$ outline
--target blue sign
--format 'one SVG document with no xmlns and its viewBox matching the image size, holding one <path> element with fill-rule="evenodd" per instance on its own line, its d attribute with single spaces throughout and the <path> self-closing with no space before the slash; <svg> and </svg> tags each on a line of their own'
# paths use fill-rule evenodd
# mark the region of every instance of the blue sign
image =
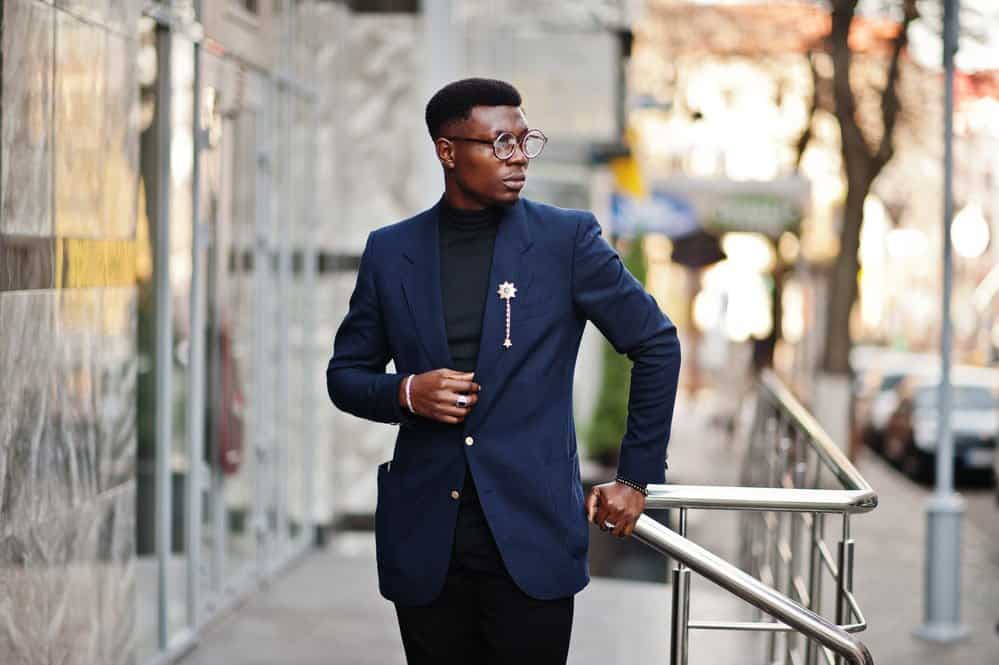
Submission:
<svg viewBox="0 0 999 665">
<path fill-rule="evenodd" d="M 685 199 L 662 192 L 653 192 L 648 198 L 640 199 L 614 192 L 611 196 L 611 229 L 614 234 L 621 237 L 632 237 L 639 233 L 661 233 L 670 238 L 683 237 L 700 229 L 693 206 Z"/>
</svg>

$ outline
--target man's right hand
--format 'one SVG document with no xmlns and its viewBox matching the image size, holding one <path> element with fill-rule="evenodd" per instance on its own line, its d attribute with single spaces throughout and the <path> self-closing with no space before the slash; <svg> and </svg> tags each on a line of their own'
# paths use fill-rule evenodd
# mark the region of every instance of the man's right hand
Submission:
<svg viewBox="0 0 999 665">
<path fill-rule="evenodd" d="M 415 375 L 411 378 L 410 397 L 413 408 L 418 415 L 445 423 L 453 424 L 462 422 L 477 402 L 480 385 L 472 381 L 475 372 L 461 372 L 451 369 L 443 368 Z M 404 409 L 408 409 L 405 387 L 406 378 L 399 384 L 399 401 Z M 468 395 L 468 406 L 463 407 L 456 406 L 456 400 L 460 394 Z"/>
</svg>

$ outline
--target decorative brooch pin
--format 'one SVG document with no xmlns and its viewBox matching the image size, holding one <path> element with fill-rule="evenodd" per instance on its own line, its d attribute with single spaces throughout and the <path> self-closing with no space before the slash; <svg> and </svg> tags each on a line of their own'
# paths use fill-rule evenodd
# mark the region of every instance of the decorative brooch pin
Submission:
<svg viewBox="0 0 999 665">
<path fill-rule="evenodd" d="M 510 302 L 516 295 L 516 288 L 512 282 L 504 282 L 499 285 L 498 292 L 499 297 L 506 300 L 506 334 L 503 345 L 506 348 L 512 347 L 512 343 L 510 339 L 510 329 L 511 313 Z"/>
</svg>

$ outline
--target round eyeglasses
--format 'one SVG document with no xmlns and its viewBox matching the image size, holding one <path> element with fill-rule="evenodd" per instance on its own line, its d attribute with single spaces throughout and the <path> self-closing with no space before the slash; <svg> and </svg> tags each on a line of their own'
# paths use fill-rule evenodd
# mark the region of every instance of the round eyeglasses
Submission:
<svg viewBox="0 0 999 665">
<path fill-rule="evenodd" d="M 506 160 L 512 157 L 518 145 L 528 159 L 532 159 L 540 155 L 548 139 L 540 130 L 534 129 L 527 131 L 519 140 L 512 132 L 503 132 L 493 140 L 481 139 L 469 137 L 449 136 L 441 137 L 450 140 L 461 140 L 492 145 L 494 153 L 499 160 Z"/>
</svg>

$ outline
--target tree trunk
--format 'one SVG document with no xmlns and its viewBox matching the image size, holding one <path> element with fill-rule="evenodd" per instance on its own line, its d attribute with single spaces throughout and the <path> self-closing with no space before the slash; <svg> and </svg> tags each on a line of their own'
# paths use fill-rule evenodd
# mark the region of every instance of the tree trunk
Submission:
<svg viewBox="0 0 999 665">
<path fill-rule="evenodd" d="M 903 17 L 894 40 L 884 87 L 881 91 L 881 116 L 883 133 L 874 149 L 859 126 L 856 99 L 850 82 L 851 56 L 849 35 L 858 0 L 831 0 L 831 28 L 826 44 L 833 63 L 833 90 L 847 184 L 847 193 L 840 236 L 840 250 L 831 275 L 823 355 L 815 389 L 813 406 L 820 422 L 834 440 L 854 457 L 857 450 L 851 432 L 853 404 L 850 382 L 850 313 L 858 295 L 859 239 L 865 200 L 876 177 L 894 154 L 893 136 L 900 107 L 897 85 L 900 74 L 900 57 L 907 44 L 907 28 L 918 15 L 915 0 L 902 0 Z"/>
<path fill-rule="evenodd" d="M 813 409 L 817 418 L 831 438 L 852 460 L 856 460 L 858 448 L 854 430 L 854 413 L 851 387 L 849 355 L 853 344 L 850 335 L 850 314 L 858 294 L 858 268 L 859 234 L 863 219 L 863 204 L 872 184 L 872 179 L 848 175 L 848 193 L 843 215 L 840 237 L 840 251 L 832 270 L 826 324 L 824 351 L 819 374 L 816 380 Z"/>
<path fill-rule="evenodd" d="M 849 374 L 850 330 L 850 313 L 858 294 L 857 278 L 859 267 L 858 255 L 860 230 L 863 219 L 863 204 L 872 183 L 864 177 L 849 177 L 848 191 L 843 216 L 840 237 L 840 249 L 832 273 L 826 330 L 825 345 L 821 367 L 827 373 L 845 375 Z"/>
</svg>

